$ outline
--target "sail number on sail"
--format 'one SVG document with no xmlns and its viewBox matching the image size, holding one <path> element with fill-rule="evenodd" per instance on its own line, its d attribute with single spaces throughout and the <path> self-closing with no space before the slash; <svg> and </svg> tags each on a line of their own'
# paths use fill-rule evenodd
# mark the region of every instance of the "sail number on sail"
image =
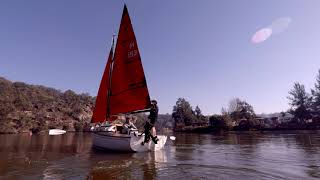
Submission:
<svg viewBox="0 0 320 180">
<path fill-rule="evenodd" d="M 130 51 L 128 53 L 128 58 L 132 58 L 136 56 L 137 54 L 138 56 L 138 51 L 135 47 L 135 43 L 133 40 L 131 43 L 130 41 L 129 48 Z"/>
<path fill-rule="evenodd" d="M 138 53 L 138 51 L 136 50 L 131 50 L 133 51 L 129 51 L 128 54 L 128 58 L 131 58 L 137 55 Z"/>
</svg>

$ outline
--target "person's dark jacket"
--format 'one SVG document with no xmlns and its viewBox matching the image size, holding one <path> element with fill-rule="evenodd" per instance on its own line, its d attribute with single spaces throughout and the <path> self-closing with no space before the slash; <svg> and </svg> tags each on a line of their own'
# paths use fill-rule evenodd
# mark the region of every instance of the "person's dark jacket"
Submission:
<svg viewBox="0 0 320 180">
<path fill-rule="evenodd" d="M 150 119 L 150 123 L 153 125 L 154 125 L 158 117 L 158 113 L 159 109 L 158 109 L 157 105 L 154 104 L 154 106 L 153 104 L 150 110 L 150 113 L 148 117 Z"/>
</svg>

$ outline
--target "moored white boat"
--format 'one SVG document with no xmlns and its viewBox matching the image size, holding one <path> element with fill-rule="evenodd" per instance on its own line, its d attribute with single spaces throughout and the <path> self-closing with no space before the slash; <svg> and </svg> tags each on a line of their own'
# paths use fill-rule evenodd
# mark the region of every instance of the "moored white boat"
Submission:
<svg viewBox="0 0 320 180">
<path fill-rule="evenodd" d="M 64 134 L 67 132 L 65 130 L 57 129 L 50 129 L 49 131 L 49 135 L 59 135 Z"/>
</svg>

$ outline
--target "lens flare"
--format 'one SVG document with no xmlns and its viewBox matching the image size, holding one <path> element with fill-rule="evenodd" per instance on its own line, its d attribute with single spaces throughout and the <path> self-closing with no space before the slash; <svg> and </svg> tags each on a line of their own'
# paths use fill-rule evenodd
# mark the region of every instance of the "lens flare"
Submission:
<svg viewBox="0 0 320 180">
<path fill-rule="evenodd" d="M 272 29 L 270 28 L 263 28 L 259 30 L 252 36 L 251 41 L 251 42 L 255 44 L 263 42 L 269 38 L 270 38 L 270 37 L 272 34 Z"/>
<path fill-rule="evenodd" d="M 254 44 L 261 43 L 265 41 L 271 37 L 273 35 L 279 34 L 287 30 L 292 20 L 290 17 L 282 17 L 273 21 L 272 24 L 266 27 L 259 30 L 252 36 L 251 41 Z"/>
<path fill-rule="evenodd" d="M 283 18 L 279 18 L 273 21 L 270 27 L 270 29 L 272 29 L 273 34 L 278 34 L 284 32 L 289 26 L 292 21 L 293 20 L 289 17 L 281 17 Z"/>
</svg>

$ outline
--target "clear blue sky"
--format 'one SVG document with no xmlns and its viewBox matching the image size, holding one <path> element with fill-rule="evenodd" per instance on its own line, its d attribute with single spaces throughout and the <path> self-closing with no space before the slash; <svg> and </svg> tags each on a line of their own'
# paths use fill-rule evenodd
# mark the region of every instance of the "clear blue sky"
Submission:
<svg viewBox="0 0 320 180">
<path fill-rule="evenodd" d="M 295 81 L 305 84 L 308 90 L 313 86 L 317 72 L 320 67 L 320 26 L 319 22 L 320 14 L 320 0 L 273 0 L 261 1 L 243 0 L 239 1 L 231 0 L 167 0 L 157 1 L 141 0 L 113 1 L 101 0 L 92 1 L 82 0 L 30 0 L 26 1 L 10 0 L 0 0 L 0 75 L 12 81 L 21 81 L 33 84 L 39 84 L 63 90 L 71 89 L 79 93 L 87 92 L 95 96 L 97 91 L 110 46 L 112 34 L 118 31 L 124 1 L 127 3 L 140 50 L 151 97 L 159 101 L 161 113 L 170 113 L 178 97 L 185 97 L 194 107 L 198 104 L 205 114 L 220 113 L 221 106 L 227 106 L 230 99 L 238 97 L 252 104 L 257 113 L 266 113 L 283 111 L 289 109 L 287 96 Z M 265 42 L 258 44 L 253 44 L 249 41 L 254 32 L 270 24 L 276 19 L 283 17 L 290 17 L 292 21 L 288 29 L 283 33 L 273 36 Z"/>
</svg>

